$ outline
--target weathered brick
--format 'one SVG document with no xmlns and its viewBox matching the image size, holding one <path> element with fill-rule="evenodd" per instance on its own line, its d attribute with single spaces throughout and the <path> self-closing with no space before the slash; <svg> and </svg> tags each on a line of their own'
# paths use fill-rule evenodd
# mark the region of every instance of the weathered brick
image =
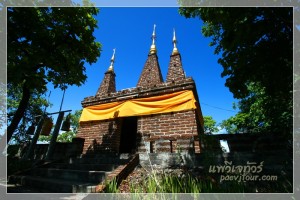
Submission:
<svg viewBox="0 0 300 200">
<path fill-rule="evenodd" d="M 161 72 L 158 61 L 157 55 L 155 54 L 149 54 L 141 75 L 137 84 L 137 87 L 152 87 L 157 86 L 157 85 L 162 83 L 163 81 L 163 80 Z"/>
</svg>

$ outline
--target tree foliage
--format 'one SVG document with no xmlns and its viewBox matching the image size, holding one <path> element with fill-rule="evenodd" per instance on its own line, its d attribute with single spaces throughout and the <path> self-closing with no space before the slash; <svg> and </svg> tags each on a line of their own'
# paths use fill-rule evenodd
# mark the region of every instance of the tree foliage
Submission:
<svg viewBox="0 0 300 200">
<path fill-rule="evenodd" d="M 180 8 L 180 13 L 186 17 L 198 17 L 202 19 L 204 24 L 202 28 L 203 35 L 212 39 L 210 46 L 215 46 L 215 54 L 222 54 L 218 61 L 223 67 L 223 71 L 221 76 L 226 78 L 226 85 L 233 94 L 235 98 L 242 99 L 239 103 L 243 115 L 237 114 L 236 119 L 242 118 L 246 120 L 244 124 L 249 124 L 249 120 L 254 121 L 249 125 L 259 124 L 263 124 L 271 130 L 282 131 L 291 131 L 292 127 L 292 108 L 293 68 L 293 8 L 289 7 L 281 8 L 274 7 L 268 8 L 264 7 L 236 8 L 222 8 Z"/>
<path fill-rule="evenodd" d="M 77 134 L 72 131 L 68 131 L 64 132 L 58 135 L 57 140 L 55 141 L 60 142 L 72 142 L 72 140 L 76 135 Z M 40 135 L 38 140 L 42 142 L 49 142 L 51 141 L 51 137 L 52 135 L 47 136 L 43 135 Z"/>
<path fill-rule="evenodd" d="M 97 22 L 92 16 L 98 13 L 97 8 L 49 8 L 45 7 L 41 8 L 15 8 L 8 8 L 8 83 L 21 83 L 26 79 L 28 88 L 34 88 L 40 91 L 44 91 L 46 82 L 52 82 L 55 87 L 65 88 L 68 85 L 76 85 L 80 86 L 86 79 L 84 62 L 91 64 L 95 62 L 100 53 L 99 49 L 100 45 L 95 39 L 93 35 L 94 30 L 97 26 Z"/>
<path fill-rule="evenodd" d="M 99 9 L 92 7 L 16 7 L 9 7 L 7 10 L 7 38 L 8 56 L 7 61 L 8 67 L 8 71 L 7 75 L 8 83 L 12 87 L 17 86 L 21 86 L 22 90 L 22 97 L 19 103 L 19 106 L 14 115 L 8 127 L 8 141 L 15 131 L 27 107 L 31 95 L 33 91 L 41 94 L 46 91 L 46 85 L 49 81 L 56 87 L 64 89 L 69 85 L 82 85 L 86 79 L 86 70 L 85 63 L 93 64 L 100 55 L 100 43 L 95 41 L 93 33 L 97 26 L 97 22 L 93 16 L 99 13 Z"/>
<path fill-rule="evenodd" d="M 30 139 L 30 136 L 26 134 L 26 132 L 28 128 L 31 124 L 35 124 L 35 126 L 38 122 L 39 117 L 37 116 L 42 115 L 44 107 L 52 106 L 51 105 L 44 96 L 41 96 L 37 91 L 33 90 L 29 100 L 27 108 L 23 115 L 21 122 L 17 128 L 17 132 L 19 133 L 12 136 L 14 142 L 19 143 L 26 141 Z M 17 109 L 18 109 L 19 103 L 22 97 L 22 88 L 19 84 L 19 86 L 14 86 L 10 85 L 7 89 L 8 94 L 7 94 L 9 98 L 7 100 L 7 121 L 11 121 Z"/>
<path fill-rule="evenodd" d="M 79 127 L 79 121 L 82 113 L 82 109 L 80 110 L 76 110 L 74 114 L 70 114 L 71 123 L 72 131 L 72 133 L 73 131 L 76 135 Z"/>
<path fill-rule="evenodd" d="M 224 128 L 227 132 L 228 133 L 243 133 L 248 132 L 250 124 L 248 123 L 249 115 L 248 113 L 239 113 L 234 116 L 233 116 L 228 119 L 222 121 L 221 126 L 222 130 Z"/>
<path fill-rule="evenodd" d="M 209 134 L 211 134 L 218 131 L 219 130 L 217 126 L 216 125 L 216 121 L 211 117 L 213 116 L 204 116 L 204 133 Z"/>
</svg>

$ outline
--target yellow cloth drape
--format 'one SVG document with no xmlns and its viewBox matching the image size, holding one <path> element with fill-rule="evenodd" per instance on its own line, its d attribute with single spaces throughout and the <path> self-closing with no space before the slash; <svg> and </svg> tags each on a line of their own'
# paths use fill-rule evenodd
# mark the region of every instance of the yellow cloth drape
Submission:
<svg viewBox="0 0 300 200">
<path fill-rule="evenodd" d="M 139 116 L 144 115 L 157 114 L 171 112 L 181 111 L 191 109 L 196 109 L 196 101 L 192 91 L 188 90 L 184 90 L 170 94 L 145 98 L 134 99 L 97 105 L 84 108 L 79 122 L 89 121 L 109 119 L 117 117 Z"/>
</svg>

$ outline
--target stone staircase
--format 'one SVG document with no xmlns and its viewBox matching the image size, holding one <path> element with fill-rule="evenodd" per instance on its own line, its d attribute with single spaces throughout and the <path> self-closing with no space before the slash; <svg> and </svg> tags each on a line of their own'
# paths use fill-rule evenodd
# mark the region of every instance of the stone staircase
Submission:
<svg viewBox="0 0 300 200">
<path fill-rule="evenodd" d="M 70 158 L 64 161 L 47 163 L 20 173 L 12 175 L 8 178 L 8 184 L 12 184 L 23 187 L 30 188 L 34 191 L 38 191 L 40 193 L 87 193 L 102 192 L 104 182 L 116 178 L 119 182 L 127 176 L 135 167 L 139 163 L 138 155 L 123 154 L 119 155 L 113 154 L 103 154 L 99 155 L 87 155 L 76 158 Z"/>
</svg>

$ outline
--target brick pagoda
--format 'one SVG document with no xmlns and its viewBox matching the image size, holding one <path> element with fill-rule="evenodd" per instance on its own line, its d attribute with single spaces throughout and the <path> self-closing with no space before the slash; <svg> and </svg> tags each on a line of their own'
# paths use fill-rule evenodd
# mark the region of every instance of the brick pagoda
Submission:
<svg viewBox="0 0 300 200">
<path fill-rule="evenodd" d="M 174 30 L 173 43 L 174 47 L 170 59 L 166 80 L 164 83 L 158 60 L 155 43 L 155 26 L 152 36 L 152 44 L 146 61 L 140 77 L 135 88 L 125 89 L 120 91 L 116 91 L 114 66 L 115 54 L 115 50 L 111 60 L 111 64 L 106 73 L 95 96 L 87 97 L 82 101 L 83 111 L 80 121 L 80 126 L 76 137 L 85 139 L 83 154 L 106 152 L 125 153 L 146 153 L 175 152 L 179 151 L 200 152 L 199 135 L 203 133 L 203 119 L 196 88 L 194 80 L 190 77 L 186 77 L 182 65 L 181 56 L 176 46 L 176 38 Z"/>
</svg>

